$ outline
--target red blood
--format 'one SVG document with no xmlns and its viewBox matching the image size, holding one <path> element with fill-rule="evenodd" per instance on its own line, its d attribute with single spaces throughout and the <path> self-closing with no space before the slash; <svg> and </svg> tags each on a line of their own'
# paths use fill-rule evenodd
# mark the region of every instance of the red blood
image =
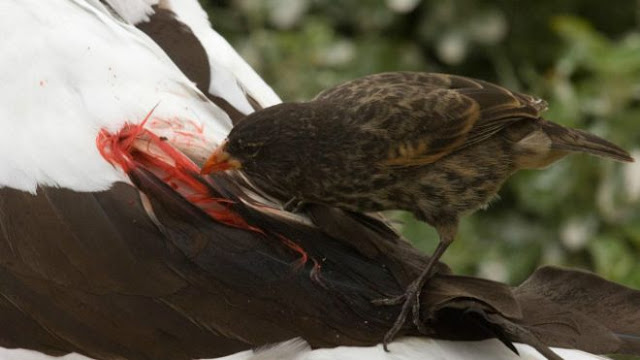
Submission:
<svg viewBox="0 0 640 360">
<path fill-rule="evenodd" d="M 198 177 L 199 167 L 183 154 L 161 138 L 145 128 L 145 124 L 150 118 L 155 108 L 155 106 L 139 124 L 126 123 L 117 133 L 111 133 L 103 129 L 99 134 L 97 140 L 98 149 L 104 158 L 115 166 L 122 168 L 125 172 L 129 172 L 133 169 L 140 166 L 153 173 L 174 189 L 185 198 L 200 208 L 217 221 L 227 225 L 255 231 L 245 220 L 229 208 L 230 200 L 226 199 L 218 199 L 211 197 L 207 188 Z"/>
<path fill-rule="evenodd" d="M 234 227 L 266 235 L 265 231 L 250 224 L 230 207 L 234 202 L 230 199 L 213 197 L 199 174 L 200 168 L 180 151 L 175 148 L 164 138 L 158 136 L 144 127 L 150 119 L 157 104 L 139 124 L 126 123 L 118 132 L 112 133 L 104 129 L 99 132 L 96 142 L 98 149 L 103 157 L 113 165 L 120 168 L 127 173 L 139 167 L 151 172 L 191 203 L 198 207 L 216 221 Z M 308 255 L 299 244 L 279 234 L 272 234 L 282 241 L 284 245 L 300 255 L 300 259 L 295 263 L 296 269 L 304 266 L 309 259 Z M 320 266 L 314 259 L 312 277 L 317 279 Z M 154 122 L 163 121 L 154 118 Z M 200 126 L 198 130 L 203 131 Z"/>
</svg>

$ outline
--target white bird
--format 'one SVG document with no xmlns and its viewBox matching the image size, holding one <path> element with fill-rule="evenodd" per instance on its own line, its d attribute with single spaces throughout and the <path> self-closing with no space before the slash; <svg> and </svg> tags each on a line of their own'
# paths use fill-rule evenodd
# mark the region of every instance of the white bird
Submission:
<svg viewBox="0 0 640 360">
<path fill-rule="evenodd" d="M 212 248 L 205 238 L 192 238 L 206 217 L 185 226 L 181 218 L 172 223 L 171 214 L 204 214 L 230 226 L 216 228 L 215 236 L 237 240 L 240 245 L 249 237 L 282 237 L 291 251 L 281 256 L 305 259 L 308 255 L 298 244 L 280 235 L 301 228 L 312 237 L 322 233 L 299 226 L 287 228 L 289 222 L 311 223 L 305 218 L 288 219 L 282 211 L 242 199 L 249 210 L 230 208 L 224 200 L 200 197 L 217 184 L 202 185 L 190 177 L 195 167 L 225 138 L 234 118 L 281 101 L 275 93 L 210 25 L 206 14 L 195 0 L 46 0 L 5 0 L 0 3 L 0 143 L 0 346 L 0 359 L 32 360 L 51 359 L 77 360 L 126 358 L 137 359 L 207 359 L 226 354 L 225 360 L 272 359 L 292 360 L 351 359 L 544 359 L 542 355 L 528 345 L 516 344 L 520 358 L 498 340 L 450 341 L 407 336 L 391 344 L 388 354 L 380 345 L 310 349 L 305 332 L 321 325 L 313 316 L 289 329 L 290 313 L 285 309 L 263 319 L 249 306 L 244 317 L 229 318 L 245 311 L 237 308 L 284 291 L 262 286 L 260 281 L 273 281 L 281 273 L 250 275 L 257 280 L 232 289 L 215 284 L 226 279 L 214 275 L 243 261 L 260 263 L 258 256 L 227 263 L 214 252 L 237 250 Z M 181 31 L 205 52 L 201 55 L 208 63 L 201 79 L 187 78 L 189 60 L 162 44 L 186 46 L 192 43 L 169 38 Z M 269 220 L 286 227 L 265 235 L 250 222 L 252 211 L 275 215 Z M 566 360 L 603 359 L 578 350 L 553 349 Z M 270 331 L 292 339 L 250 351 L 254 343 L 268 337 Z M 165 201 L 144 195 L 140 205 L 138 189 L 180 194 Z M 164 31 L 153 22 L 154 16 L 163 15 L 180 26 Z M 319 318 L 332 318 L 334 308 L 313 308 Z M 309 260 L 305 267 L 312 276 L 322 265 Z M 231 272 L 228 277 L 250 279 Z M 152 175 L 142 169 L 153 168 Z"/>
</svg>

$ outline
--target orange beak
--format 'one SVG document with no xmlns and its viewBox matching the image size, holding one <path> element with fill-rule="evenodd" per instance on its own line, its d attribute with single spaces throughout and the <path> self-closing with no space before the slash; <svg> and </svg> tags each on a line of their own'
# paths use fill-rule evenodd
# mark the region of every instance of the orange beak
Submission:
<svg viewBox="0 0 640 360">
<path fill-rule="evenodd" d="M 225 151 L 227 142 L 228 141 L 224 141 L 220 146 L 218 146 L 204 164 L 200 172 L 203 175 L 208 174 L 214 172 L 223 171 L 231 169 L 237 169 L 241 168 L 241 163 L 237 160 L 231 157 L 231 155 Z"/>
</svg>

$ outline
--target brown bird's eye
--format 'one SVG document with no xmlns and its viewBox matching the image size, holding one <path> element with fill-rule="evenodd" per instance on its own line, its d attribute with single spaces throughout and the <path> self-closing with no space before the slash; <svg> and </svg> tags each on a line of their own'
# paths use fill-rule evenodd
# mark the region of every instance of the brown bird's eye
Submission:
<svg viewBox="0 0 640 360">
<path fill-rule="evenodd" d="M 242 146 L 244 151 L 248 156 L 253 157 L 257 156 L 257 155 L 260 151 L 262 147 L 262 143 L 243 143 Z"/>
</svg>

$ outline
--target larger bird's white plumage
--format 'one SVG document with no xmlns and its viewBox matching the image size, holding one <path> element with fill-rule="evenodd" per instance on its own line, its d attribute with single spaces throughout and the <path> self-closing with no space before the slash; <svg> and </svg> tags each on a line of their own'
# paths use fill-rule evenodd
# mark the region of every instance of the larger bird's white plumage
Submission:
<svg viewBox="0 0 640 360">
<path fill-rule="evenodd" d="M 246 351 L 220 358 L 207 360 L 371 360 L 545 360 L 545 358 L 529 346 L 520 344 L 516 345 L 520 355 L 516 355 L 496 340 L 490 340 L 474 342 L 462 342 L 444 341 L 420 338 L 403 338 L 390 345 L 391 352 L 385 352 L 381 345 L 372 347 L 341 347 L 330 349 L 322 349 L 312 350 L 306 342 L 300 339 L 295 339 L 253 351 Z M 71 354 L 61 358 L 44 355 L 36 352 L 25 350 L 12 350 L 0 348 L 0 360 L 95 360 L 76 354 Z M 586 353 L 581 351 L 566 349 L 555 349 L 553 350 L 565 360 L 606 360 L 607 358 Z"/>
<path fill-rule="evenodd" d="M 142 21 L 148 21 L 150 15 L 152 15 L 154 11 L 152 6 L 157 4 L 159 0 L 106 0 L 124 20 L 132 24 L 135 24 Z"/>
<path fill-rule="evenodd" d="M 206 49 L 211 69 L 211 79 L 209 92 L 213 95 L 225 98 L 235 107 L 246 115 L 253 111 L 244 94 L 248 94 L 262 106 L 267 107 L 282 102 L 278 96 L 246 62 L 238 54 L 225 39 L 212 29 L 208 16 L 196 0 L 162 0 L 159 6 L 171 9 L 183 23 L 187 24 Z M 239 92 L 238 84 L 242 88 Z"/>
<path fill-rule="evenodd" d="M 171 137 L 173 130 L 192 131 L 201 135 L 201 146 L 213 146 L 225 137 L 231 125 L 226 114 L 206 100 L 154 42 L 139 31 L 113 18 L 97 0 L 2 0 L 0 4 L 0 32 L 3 36 L 3 51 L 0 61 L 0 185 L 32 192 L 40 185 L 60 186 L 80 191 L 106 190 L 114 181 L 125 181 L 124 176 L 101 157 L 95 145 L 96 137 L 101 128 L 116 130 L 126 122 L 139 123 L 157 103 L 154 115 L 165 120 L 149 125 L 159 135 L 167 135 L 180 147 L 180 138 Z M 522 357 L 518 357 L 497 341 L 454 342 L 420 338 L 403 338 L 390 345 L 391 353 L 384 352 L 381 347 L 347 347 L 313 350 L 302 340 L 296 339 L 256 351 L 247 351 L 222 358 L 226 360 L 272 359 L 291 360 L 347 360 L 364 359 L 379 360 L 448 359 L 536 360 L 544 358 L 529 346 L 517 345 Z M 248 93 L 264 106 L 280 102 L 279 98 L 237 54 L 222 37 L 210 29 L 207 17 L 195 0 L 161 0 L 160 5 L 173 9 L 182 20 L 189 24 L 207 49 L 215 75 L 222 74 L 220 81 L 212 85 L 211 91 L 244 111 L 251 111 L 239 94 Z M 0 360 L 92 360 L 76 354 L 55 358 L 31 351 L 0 348 Z M 113 7 L 128 21 L 135 22 L 149 15 L 151 0 L 135 0 L 140 7 Z M 558 349 L 557 353 L 567 360 L 594 360 L 602 358 L 579 351 Z M 122 1 L 108 0 L 113 4 Z"/>
<path fill-rule="evenodd" d="M 0 157 L 0 185 L 35 192 L 37 184 L 63 187 L 83 191 L 107 190 L 115 181 L 125 181 L 124 177 L 101 157 L 95 145 L 96 137 L 101 127 L 116 131 L 126 122 L 139 123 L 157 103 L 154 116 L 180 123 L 197 124 L 203 138 L 209 139 L 212 147 L 227 134 L 231 124 L 227 115 L 207 100 L 170 60 L 162 50 L 142 32 L 113 18 L 99 3 L 79 0 L 5 0 L 0 3 L 0 32 L 3 36 L 3 53 L 0 59 Z"/>
<path fill-rule="evenodd" d="M 215 360 L 270 360 L 274 359 L 289 360 L 424 360 L 545 360 L 545 358 L 528 345 L 516 344 L 519 355 L 512 352 L 497 340 L 490 340 L 470 342 L 447 341 L 421 338 L 405 337 L 389 345 L 390 352 L 385 352 L 381 345 L 369 347 L 339 347 L 331 349 L 321 349 L 311 350 L 307 343 L 300 339 L 295 339 L 272 346 L 254 351 L 247 351 Z M 571 349 L 552 349 L 565 360 L 606 360 L 606 358 Z"/>
<path fill-rule="evenodd" d="M 0 360 L 95 360 L 90 358 L 74 353 L 59 357 L 49 356 L 35 351 L 20 349 L 8 349 L 0 347 Z"/>
</svg>

